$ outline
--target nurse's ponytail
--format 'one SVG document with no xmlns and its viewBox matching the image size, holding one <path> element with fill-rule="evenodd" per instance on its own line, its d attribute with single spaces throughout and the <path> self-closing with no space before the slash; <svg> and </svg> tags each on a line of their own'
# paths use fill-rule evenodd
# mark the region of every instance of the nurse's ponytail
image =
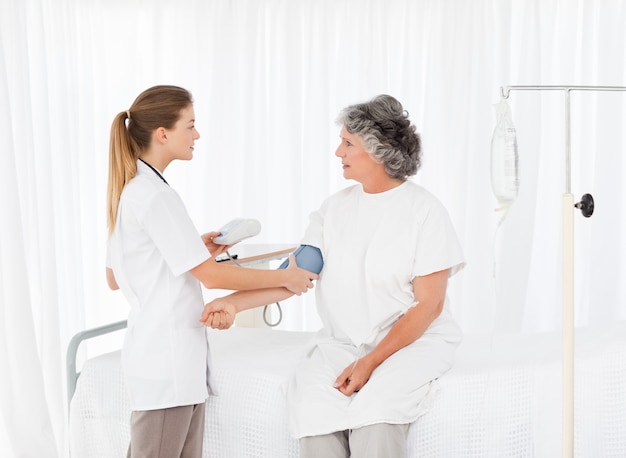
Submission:
<svg viewBox="0 0 626 458">
<path fill-rule="evenodd" d="M 119 201 L 124 187 L 137 173 L 137 160 L 143 151 L 147 150 L 150 144 L 153 132 L 160 127 L 172 129 L 180 117 L 181 111 L 193 103 L 191 94 L 185 89 L 175 86 L 154 86 L 140 94 L 129 109 L 118 114 L 114 119 L 111 127 L 109 153 L 109 172 L 107 196 L 107 219 L 109 236 L 113 233 L 117 217 Z"/>
<path fill-rule="evenodd" d="M 115 225 L 119 200 L 123 189 L 126 183 L 136 175 L 136 162 L 138 154 L 132 144 L 132 140 L 126 128 L 126 119 L 128 119 L 128 112 L 121 112 L 115 118 L 112 124 L 110 135 L 109 156 L 109 174 L 108 179 L 107 202 L 108 213 L 107 218 L 109 235 L 111 235 Z"/>
</svg>

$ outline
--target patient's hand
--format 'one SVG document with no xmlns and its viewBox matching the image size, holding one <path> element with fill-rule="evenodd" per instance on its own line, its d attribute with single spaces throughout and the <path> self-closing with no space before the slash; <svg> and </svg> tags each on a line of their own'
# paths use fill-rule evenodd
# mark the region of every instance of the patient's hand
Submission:
<svg viewBox="0 0 626 458">
<path fill-rule="evenodd" d="M 199 321 L 205 324 L 205 326 L 217 329 L 227 329 L 233 325 L 237 311 L 235 305 L 226 298 L 222 297 L 223 298 L 218 298 L 206 304 Z"/>
<path fill-rule="evenodd" d="M 347 396 L 350 396 L 361 389 L 368 382 L 372 372 L 375 368 L 367 357 L 363 357 L 346 367 L 337 378 L 334 385 L 340 392 Z"/>
</svg>

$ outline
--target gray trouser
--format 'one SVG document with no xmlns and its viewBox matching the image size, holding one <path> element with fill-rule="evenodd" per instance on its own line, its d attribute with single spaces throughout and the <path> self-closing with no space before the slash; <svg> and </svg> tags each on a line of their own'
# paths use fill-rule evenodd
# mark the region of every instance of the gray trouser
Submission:
<svg viewBox="0 0 626 458">
<path fill-rule="evenodd" d="M 410 424 L 392 424 L 382 423 L 351 430 L 341 431 L 325 435 L 300 438 L 300 458 L 306 458 L 404 458 L 406 454 L 406 442 Z"/>
<path fill-rule="evenodd" d="M 146 411 L 132 411 L 131 416 L 131 438 L 126 458 L 201 458 L 203 441 L 205 412 L 205 403 L 193 405 Z"/>
</svg>

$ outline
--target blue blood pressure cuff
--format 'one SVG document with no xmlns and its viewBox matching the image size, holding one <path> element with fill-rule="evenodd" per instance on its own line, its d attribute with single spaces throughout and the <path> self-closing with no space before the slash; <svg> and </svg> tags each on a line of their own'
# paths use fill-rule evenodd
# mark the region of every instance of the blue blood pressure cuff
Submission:
<svg viewBox="0 0 626 458">
<path fill-rule="evenodd" d="M 302 269 L 319 274 L 324 266 L 323 258 L 319 248 L 309 245 L 301 245 L 292 253 L 295 255 L 297 266 Z M 286 259 L 277 269 L 283 269 L 287 267 L 289 263 L 289 259 Z"/>
</svg>

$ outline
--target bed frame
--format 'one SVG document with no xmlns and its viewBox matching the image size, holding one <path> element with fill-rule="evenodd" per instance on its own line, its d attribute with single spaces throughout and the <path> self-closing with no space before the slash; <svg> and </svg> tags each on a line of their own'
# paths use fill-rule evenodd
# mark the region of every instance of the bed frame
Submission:
<svg viewBox="0 0 626 458">
<path fill-rule="evenodd" d="M 72 337 L 68 346 L 66 359 L 67 363 L 66 368 L 67 394 L 68 410 L 76 388 L 76 383 L 81 373 L 77 369 L 77 354 L 81 343 L 86 340 L 127 328 L 127 320 L 123 320 L 95 328 L 89 329 L 78 333 Z"/>
</svg>

